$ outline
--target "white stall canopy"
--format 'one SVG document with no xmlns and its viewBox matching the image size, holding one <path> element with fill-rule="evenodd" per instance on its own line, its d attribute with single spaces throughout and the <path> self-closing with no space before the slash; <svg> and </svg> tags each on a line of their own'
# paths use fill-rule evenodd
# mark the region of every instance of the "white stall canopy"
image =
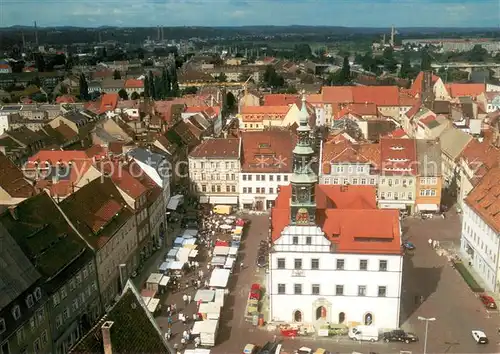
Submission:
<svg viewBox="0 0 500 354">
<path fill-rule="evenodd" d="M 211 261 L 211 265 L 214 266 L 224 266 L 226 261 L 226 257 L 224 256 L 214 256 Z"/>
<path fill-rule="evenodd" d="M 198 230 L 194 229 L 186 229 L 183 234 L 183 237 L 187 238 L 196 237 L 198 236 Z M 186 236 L 190 236 L 191 237 L 186 237 Z"/>
<path fill-rule="evenodd" d="M 189 254 L 189 258 L 196 258 L 198 254 L 198 250 L 194 249 L 191 249 Z"/>
<path fill-rule="evenodd" d="M 159 269 L 160 271 L 165 272 L 167 269 L 168 271 L 169 262 L 164 262 L 160 265 Z"/>
<path fill-rule="evenodd" d="M 229 258 L 229 256 L 226 260 L 225 265 L 224 263 L 224 268 L 228 269 L 232 269 L 234 264 L 235 260 L 234 258 Z"/>
<path fill-rule="evenodd" d="M 210 354 L 211 350 L 209 349 L 204 349 L 199 348 L 195 349 L 186 349 L 184 352 L 184 354 Z"/>
<path fill-rule="evenodd" d="M 209 302 L 214 301 L 214 300 L 216 292 L 217 291 L 211 290 L 202 289 L 197 291 L 194 297 L 194 301 L 197 302 L 201 300 L 203 302 Z"/>
<path fill-rule="evenodd" d="M 142 300 L 143 300 L 146 306 L 148 305 L 152 298 L 153 297 L 150 297 L 142 296 Z"/>
<path fill-rule="evenodd" d="M 185 198 L 181 195 L 176 195 L 172 197 L 171 197 L 167 205 L 167 209 L 172 210 L 176 210 L 178 206 L 179 205 L 183 203 L 184 199 Z"/>
<path fill-rule="evenodd" d="M 234 258 L 236 258 L 238 250 L 238 248 L 236 247 L 230 247 L 228 253 L 228 255 Z"/>
<path fill-rule="evenodd" d="M 188 262 L 189 260 L 189 255 L 191 251 L 191 249 L 187 248 L 181 248 L 178 252 L 176 256 L 177 261 L 184 263 Z"/>
<path fill-rule="evenodd" d="M 184 247 L 188 245 L 195 245 L 196 241 L 196 239 L 192 238 L 188 239 L 184 239 L 182 243 L 182 244 Z"/>
<path fill-rule="evenodd" d="M 157 309 L 159 305 L 160 301 L 160 299 L 156 298 L 152 298 L 147 305 L 148 310 L 152 313 L 154 313 Z"/>
<path fill-rule="evenodd" d="M 230 269 L 215 268 L 212 272 L 210 279 L 209 284 L 210 287 L 223 288 L 227 287 L 227 284 L 229 279 L 230 273 Z"/>
<path fill-rule="evenodd" d="M 225 289 L 216 289 L 215 292 L 215 296 L 214 303 L 218 304 L 221 307 L 225 306 L 224 305 L 224 300 L 226 295 L 225 293 Z"/>
<path fill-rule="evenodd" d="M 220 317 L 221 307 L 217 304 L 213 302 L 209 302 L 207 303 L 203 303 L 199 306 L 198 313 L 200 313 L 204 316 L 206 316 L 206 320 L 218 320 Z"/>
<path fill-rule="evenodd" d="M 213 252 L 214 255 L 217 256 L 227 256 L 229 252 L 229 247 L 227 246 L 215 246 Z"/>
<path fill-rule="evenodd" d="M 159 284 L 161 285 L 159 286 L 167 286 L 170 280 L 170 277 L 168 276 L 163 276 Z"/>
<path fill-rule="evenodd" d="M 163 276 L 163 274 L 159 273 L 151 273 L 146 283 L 146 287 L 147 289 L 157 291 L 158 289 L 158 287 Z"/>
<path fill-rule="evenodd" d="M 172 259 L 172 260 L 176 259 L 177 252 L 179 251 L 179 248 L 175 247 L 171 249 L 167 254 L 167 259 Z M 182 244 L 182 241 L 181 242 Z"/>
</svg>

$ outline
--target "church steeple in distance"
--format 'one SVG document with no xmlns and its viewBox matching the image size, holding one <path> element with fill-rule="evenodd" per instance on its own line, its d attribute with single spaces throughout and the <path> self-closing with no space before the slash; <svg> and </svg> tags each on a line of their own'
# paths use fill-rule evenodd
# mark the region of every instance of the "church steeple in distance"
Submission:
<svg viewBox="0 0 500 354">
<path fill-rule="evenodd" d="M 316 203 L 315 200 L 315 187 L 318 181 L 318 177 L 311 166 L 313 161 L 314 151 L 311 145 L 311 129 L 309 125 L 310 116 L 307 109 L 306 101 L 304 92 L 302 92 L 302 105 L 299 114 L 299 125 L 297 129 L 297 143 L 293 151 L 293 172 L 291 178 L 292 197 L 291 200 L 291 224 L 298 225 L 308 225 L 315 224 Z"/>
</svg>

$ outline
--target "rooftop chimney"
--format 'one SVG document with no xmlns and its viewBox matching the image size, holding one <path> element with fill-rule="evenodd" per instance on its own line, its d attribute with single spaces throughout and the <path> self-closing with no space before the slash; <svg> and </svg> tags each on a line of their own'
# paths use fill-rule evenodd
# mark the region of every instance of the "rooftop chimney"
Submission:
<svg viewBox="0 0 500 354">
<path fill-rule="evenodd" d="M 17 208 L 17 206 L 9 206 L 8 208 L 11 215 L 14 220 L 18 220 L 19 218 Z"/>
<path fill-rule="evenodd" d="M 102 332 L 103 344 L 104 350 L 104 354 L 112 354 L 113 352 L 112 344 L 111 339 L 110 332 L 111 328 L 114 323 L 113 321 L 106 321 L 102 326 L 101 328 Z"/>
</svg>

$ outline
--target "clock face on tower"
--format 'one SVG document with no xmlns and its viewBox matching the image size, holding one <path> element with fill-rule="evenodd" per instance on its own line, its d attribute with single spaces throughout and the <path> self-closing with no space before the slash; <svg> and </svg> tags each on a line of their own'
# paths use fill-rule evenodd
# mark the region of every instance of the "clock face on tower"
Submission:
<svg viewBox="0 0 500 354">
<path fill-rule="evenodd" d="M 304 187 L 303 187 L 299 189 L 297 196 L 298 201 L 301 202 L 307 202 L 309 197 L 309 194 L 306 188 Z"/>
</svg>

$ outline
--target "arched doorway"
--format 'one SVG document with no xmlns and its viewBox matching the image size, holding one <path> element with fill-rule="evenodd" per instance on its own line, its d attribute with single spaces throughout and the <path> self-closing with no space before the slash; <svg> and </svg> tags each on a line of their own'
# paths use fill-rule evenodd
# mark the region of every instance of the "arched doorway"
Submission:
<svg viewBox="0 0 500 354">
<path fill-rule="evenodd" d="M 299 310 L 295 310 L 293 316 L 294 322 L 302 322 L 302 312 Z"/>
<path fill-rule="evenodd" d="M 364 319 L 364 324 L 367 325 L 372 325 L 373 323 L 373 315 L 369 312 L 365 314 Z"/>
<path fill-rule="evenodd" d="M 327 309 L 323 306 L 318 306 L 316 310 L 316 320 L 325 320 L 327 316 Z"/>
<path fill-rule="evenodd" d="M 344 312 L 340 312 L 338 316 L 338 322 L 339 324 L 343 324 L 345 320 L 345 314 Z"/>
</svg>

